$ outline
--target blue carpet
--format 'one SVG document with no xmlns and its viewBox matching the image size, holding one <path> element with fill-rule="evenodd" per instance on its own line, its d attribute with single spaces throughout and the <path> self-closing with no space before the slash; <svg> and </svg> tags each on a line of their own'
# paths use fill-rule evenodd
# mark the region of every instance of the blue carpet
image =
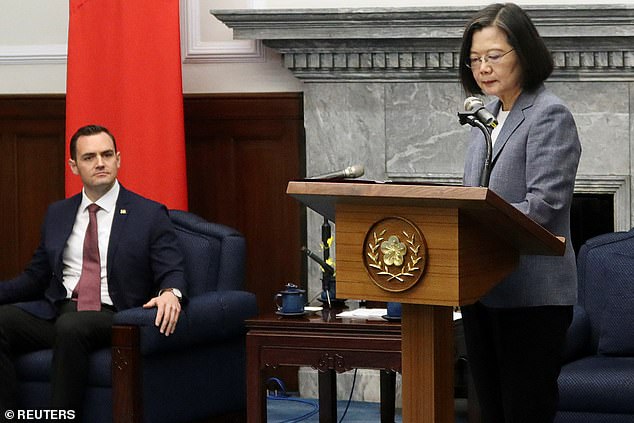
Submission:
<svg viewBox="0 0 634 423">
<path fill-rule="evenodd" d="M 293 423 L 297 422 L 318 423 L 319 421 L 318 401 L 315 399 L 308 399 L 293 397 L 270 397 L 267 401 L 267 418 L 269 423 Z M 366 402 L 352 401 L 343 419 L 342 423 L 363 423 L 380 422 L 380 404 L 375 402 Z M 468 423 L 463 410 L 464 404 L 457 404 L 456 409 L 456 423 Z M 347 401 L 338 401 L 337 409 L 338 413 L 338 420 L 340 422 L 346 408 Z M 395 423 L 401 423 L 402 419 L 401 410 L 397 408 L 395 418 Z"/>
</svg>

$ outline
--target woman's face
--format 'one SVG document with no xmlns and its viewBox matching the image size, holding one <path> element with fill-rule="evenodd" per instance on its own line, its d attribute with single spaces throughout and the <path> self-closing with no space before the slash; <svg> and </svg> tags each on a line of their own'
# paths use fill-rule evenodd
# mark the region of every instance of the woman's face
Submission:
<svg viewBox="0 0 634 423">
<path fill-rule="evenodd" d="M 503 110 L 510 110 L 522 89 L 522 70 L 516 53 L 508 42 L 506 34 L 496 26 L 489 26 L 473 32 L 470 55 L 468 60 L 471 64 L 471 69 L 476 82 L 485 94 L 496 96 L 502 101 Z"/>
</svg>

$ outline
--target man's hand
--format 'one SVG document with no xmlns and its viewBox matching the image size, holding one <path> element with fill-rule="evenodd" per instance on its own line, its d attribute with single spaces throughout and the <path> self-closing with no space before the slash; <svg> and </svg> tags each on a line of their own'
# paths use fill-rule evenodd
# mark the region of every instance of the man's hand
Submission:
<svg viewBox="0 0 634 423">
<path fill-rule="evenodd" d="M 157 313 L 155 322 L 155 326 L 159 327 L 160 333 L 164 334 L 168 336 L 174 332 L 181 310 L 181 306 L 177 296 L 167 289 L 158 296 L 151 299 L 142 307 L 149 308 L 157 307 Z"/>
</svg>

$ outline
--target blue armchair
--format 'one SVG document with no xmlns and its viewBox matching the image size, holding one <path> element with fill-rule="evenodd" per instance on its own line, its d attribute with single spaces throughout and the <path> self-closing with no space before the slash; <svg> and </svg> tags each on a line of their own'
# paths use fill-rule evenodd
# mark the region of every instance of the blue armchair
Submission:
<svg viewBox="0 0 634 423">
<path fill-rule="evenodd" d="M 98 351 L 92 355 L 88 389 L 85 405 L 85 420 L 91 422 L 177 422 L 198 421 L 219 416 L 241 416 L 246 406 L 245 365 L 245 330 L 244 320 L 257 314 L 256 296 L 243 290 L 246 251 L 244 238 L 237 231 L 222 225 L 210 223 L 191 213 L 171 209 L 170 216 L 174 224 L 184 253 L 189 302 L 183 309 L 175 333 L 168 338 L 160 334 L 154 324 L 156 311 L 139 308 L 129 309 L 116 313 L 114 319 L 112 348 Z M 20 397 L 23 409 L 47 409 L 49 399 L 49 372 L 52 355 L 52 350 L 42 350 L 16 357 L 16 368 L 20 382 Z"/>
<path fill-rule="evenodd" d="M 568 333 L 565 360 L 559 379 L 560 397 L 559 409 L 555 423 L 634 423 L 634 229 L 627 232 L 609 233 L 590 239 L 581 247 L 578 257 L 579 301 L 575 307 L 573 321 Z"/>
</svg>

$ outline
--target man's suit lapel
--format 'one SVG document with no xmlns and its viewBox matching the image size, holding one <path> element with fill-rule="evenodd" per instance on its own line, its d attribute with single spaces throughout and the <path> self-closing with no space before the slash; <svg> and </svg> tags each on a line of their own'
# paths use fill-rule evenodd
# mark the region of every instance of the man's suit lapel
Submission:
<svg viewBox="0 0 634 423">
<path fill-rule="evenodd" d="M 63 255 L 68 239 L 72 232 L 79 207 L 81 203 L 82 195 L 78 194 L 70 198 L 61 211 L 59 215 L 55 220 L 57 220 L 56 231 L 56 235 L 53 237 L 55 245 L 55 258 L 54 262 L 56 267 L 54 270 L 54 275 L 62 275 L 63 269 Z"/>
<path fill-rule="evenodd" d="M 120 186 L 120 192 L 116 203 L 111 230 L 109 241 L 107 259 L 107 274 L 112 275 L 111 269 L 120 239 L 126 225 L 127 217 L 129 212 L 128 208 L 130 200 L 129 192 L 122 186 Z"/>
</svg>

